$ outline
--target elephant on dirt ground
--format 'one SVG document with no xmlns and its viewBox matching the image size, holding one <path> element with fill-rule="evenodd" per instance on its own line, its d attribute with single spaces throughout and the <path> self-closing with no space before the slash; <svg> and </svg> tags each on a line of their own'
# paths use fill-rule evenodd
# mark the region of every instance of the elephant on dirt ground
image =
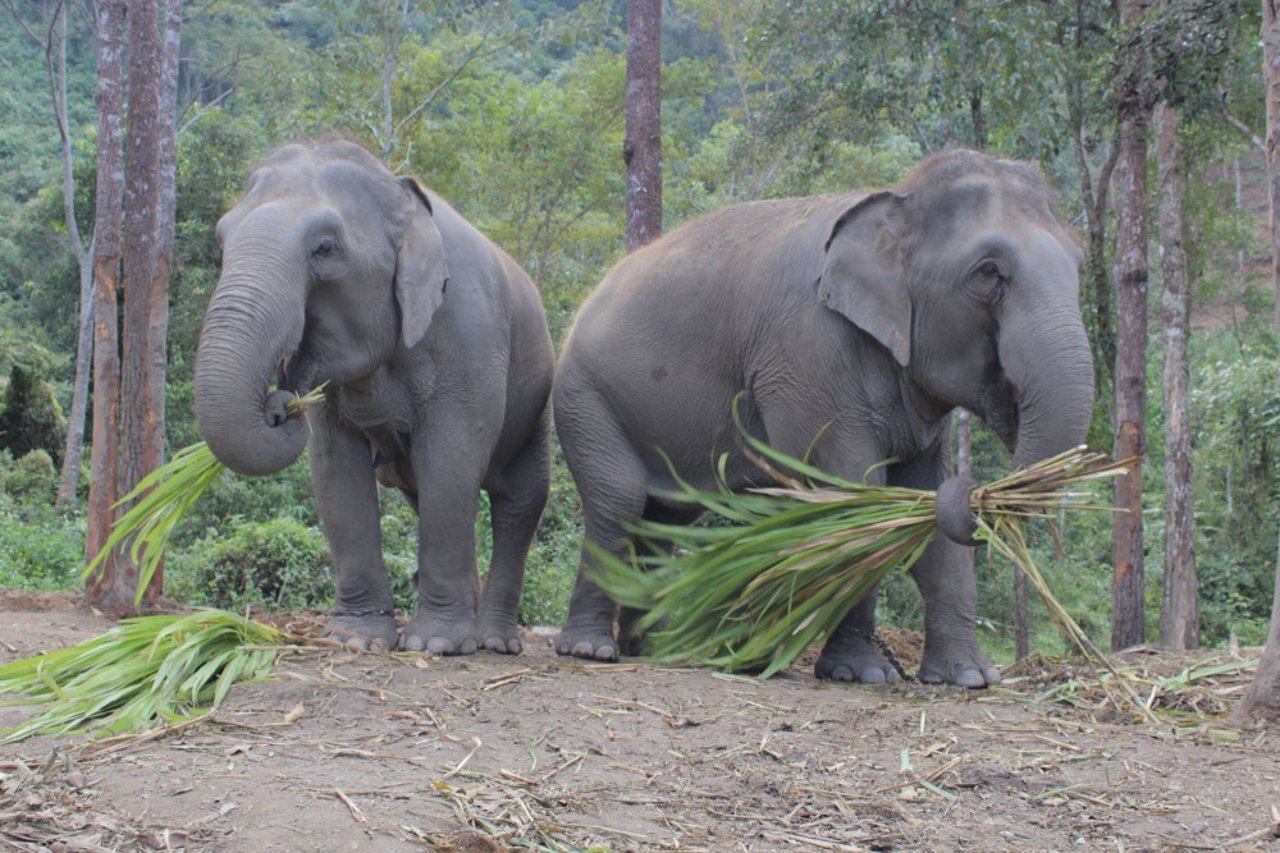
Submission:
<svg viewBox="0 0 1280 853">
<path fill-rule="evenodd" d="M 731 489 L 763 484 L 766 475 L 745 456 L 731 413 L 736 396 L 744 429 L 776 448 L 846 478 L 928 489 L 938 488 L 949 472 L 949 412 L 958 405 L 977 413 L 1014 453 L 1014 464 L 1027 465 L 1083 442 L 1093 402 L 1093 367 L 1078 304 L 1081 250 L 1055 212 L 1055 196 L 1035 167 L 966 150 L 931 155 L 893 190 L 735 204 L 684 225 L 621 261 L 583 303 L 562 348 L 553 397 L 558 436 L 584 505 L 586 540 L 618 555 L 626 552 L 628 524 L 640 518 L 676 523 L 692 522 L 698 511 L 669 498 L 678 477 L 701 488 L 714 487 L 717 460 L 728 454 L 724 474 Z M 967 483 L 951 479 L 943 490 L 939 514 L 949 520 L 912 571 L 925 605 L 926 647 L 919 676 L 923 681 L 980 687 L 1000 681 L 998 670 L 976 641 L 976 594 Z M 882 684 L 897 676 L 873 641 L 875 594 L 854 606 L 827 642 L 815 668 L 819 678 Z M 610 661 L 619 655 L 615 606 L 591 580 L 592 552 L 585 546 L 558 653 Z"/>
<path fill-rule="evenodd" d="M 409 178 L 395 178 L 370 152 L 351 142 L 333 141 L 280 147 L 252 175 L 242 198 L 217 224 L 223 252 L 222 272 L 204 320 L 195 368 L 195 405 L 199 428 L 215 456 L 231 470 L 246 475 L 268 475 L 290 465 L 308 443 L 313 490 L 335 568 L 335 605 L 328 624 L 331 636 L 356 646 L 467 654 L 481 647 L 508 654 L 522 651 L 516 623 L 526 555 L 547 497 L 549 478 L 549 412 L 554 355 L 538 291 L 522 269 L 444 201 Z M 418 613 L 398 634 L 381 542 L 377 483 L 401 489 L 419 515 Z M 480 593 L 475 552 L 475 518 L 481 489 L 490 496 L 494 543 L 487 580 Z M 286 417 L 286 403 L 325 382 L 325 401 L 301 418 Z"/>
</svg>

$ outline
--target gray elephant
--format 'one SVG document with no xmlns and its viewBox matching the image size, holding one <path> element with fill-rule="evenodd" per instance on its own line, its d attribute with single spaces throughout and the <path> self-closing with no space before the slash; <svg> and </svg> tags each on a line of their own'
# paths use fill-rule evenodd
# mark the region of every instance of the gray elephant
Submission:
<svg viewBox="0 0 1280 853">
<path fill-rule="evenodd" d="M 847 478 L 931 489 L 940 486 L 949 468 L 949 412 L 958 405 L 980 414 L 1024 465 L 1070 448 L 1084 440 L 1093 398 L 1091 354 L 1079 310 L 1080 249 L 1053 211 L 1054 195 L 1033 166 L 955 150 L 930 157 L 893 191 L 741 203 L 690 222 L 618 263 L 581 307 L 562 350 L 553 396 L 559 440 L 583 500 L 586 539 L 618 554 L 626 547 L 626 524 L 640 518 L 684 524 L 698 514 L 663 495 L 675 488 L 672 472 L 703 489 L 713 485 L 716 461 L 727 452 L 726 479 L 734 489 L 764 482 L 764 474 L 744 456 L 730 412 L 736 395 L 746 430 L 775 447 Z M 975 638 L 976 596 L 966 484 L 951 480 L 940 503 L 948 535 L 936 537 L 912 572 L 925 603 L 926 645 L 920 679 L 977 687 L 997 682 L 1000 675 Z M 875 595 L 854 606 L 827 643 L 815 667 L 820 678 L 881 684 L 896 675 L 873 642 Z M 608 661 L 619 656 L 614 605 L 589 579 L 591 552 L 586 548 L 557 652 Z"/>
<path fill-rule="evenodd" d="M 235 472 L 252 476 L 273 473 L 289 465 L 310 441 L 311 478 L 335 571 L 336 600 L 328 628 L 334 637 L 358 645 L 467 655 L 481 646 L 504 654 L 521 651 L 516 619 L 526 555 L 547 497 L 549 478 L 549 413 L 554 355 L 538 291 L 523 271 L 449 205 L 411 179 L 395 179 L 372 154 L 354 143 L 340 141 L 279 147 L 251 176 L 244 195 L 217 225 L 223 249 L 222 273 L 204 321 L 195 368 L 195 408 L 201 433 L 217 458 Z M 400 489 L 416 507 L 420 519 L 418 613 L 397 637 L 391 590 L 381 548 L 377 482 Z M 474 532 L 480 490 L 489 493 L 493 526 L 493 555 L 480 606 Z M 285 417 L 287 401 L 325 382 L 325 402 L 302 419 Z"/>
</svg>

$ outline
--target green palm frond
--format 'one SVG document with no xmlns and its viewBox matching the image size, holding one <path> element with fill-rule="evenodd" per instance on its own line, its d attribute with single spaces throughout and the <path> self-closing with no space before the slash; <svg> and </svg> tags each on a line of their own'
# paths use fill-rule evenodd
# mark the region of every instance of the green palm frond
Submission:
<svg viewBox="0 0 1280 853">
<path fill-rule="evenodd" d="M 28 722 L 0 731 L 0 744 L 16 742 L 35 735 L 80 733 L 89 729 L 100 736 L 147 729 L 161 722 L 178 722 L 217 709 L 234 683 L 266 679 L 290 638 L 274 628 L 226 611 L 204 610 L 184 615 L 162 614 L 125 619 L 103 634 L 76 646 L 54 650 L 38 656 L 0 664 L 0 693 L 23 697 L 5 704 L 47 706 Z"/>
<path fill-rule="evenodd" d="M 637 522 L 630 531 L 647 547 L 623 560 L 596 547 L 595 581 L 618 603 L 647 612 L 636 625 L 647 634 L 654 660 L 695 662 L 729 671 L 758 671 L 765 677 L 785 668 L 807 647 L 828 637 L 849 609 L 892 572 L 911 568 L 936 534 L 935 492 L 852 482 L 830 475 L 747 436 L 755 460 L 780 483 L 735 494 L 723 486 L 707 493 L 680 481 L 671 499 L 696 505 L 731 523 L 726 526 L 694 527 Z M 1097 503 L 1086 484 L 1124 474 L 1133 462 L 1109 463 L 1104 455 L 1077 448 L 973 490 L 969 500 L 979 522 L 976 536 L 1024 568 L 1060 627 L 1089 654 L 1088 639 L 1056 600 L 1028 551 L 1021 527 L 1031 518 L 1046 518 L 1060 510 L 1111 510 Z"/>
<path fill-rule="evenodd" d="M 88 580 L 107 556 L 128 543 L 129 558 L 140 566 L 134 605 L 139 604 L 160 563 L 173 531 L 189 509 L 225 470 L 204 441 L 178 450 L 168 462 L 157 468 L 141 480 L 136 487 L 116 503 L 116 507 L 137 501 L 128 511 L 114 522 L 106 543 L 87 565 L 81 579 Z M 300 416 L 309 408 L 324 400 L 324 384 L 304 396 L 291 399 L 287 409 L 290 418 Z"/>
</svg>

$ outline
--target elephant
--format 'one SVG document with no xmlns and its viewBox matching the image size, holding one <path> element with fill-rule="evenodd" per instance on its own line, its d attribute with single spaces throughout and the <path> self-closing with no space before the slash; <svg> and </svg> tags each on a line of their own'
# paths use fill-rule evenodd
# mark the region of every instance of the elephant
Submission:
<svg viewBox="0 0 1280 853">
<path fill-rule="evenodd" d="M 237 474 L 266 476 L 290 465 L 307 445 L 313 491 L 334 566 L 335 602 L 326 630 L 336 639 L 357 647 L 468 654 L 482 648 L 511 655 L 522 650 L 516 622 L 525 560 L 547 497 L 550 478 L 550 412 L 554 353 L 538 290 L 521 268 L 440 197 L 409 178 L 395 178 L 370 151 L 351 141 L 284 144 L 268 155 L 249 178 L 244 195 L 217 223 L 223 266 L 202 325 L 193 375 L 198 428 L 216 458 Z M 378 484 L 399 489 L 416 509 L 419 521 L 417 614 L 398 632 L 381 544 Z M 475 522 L 481 489 L 490 497 L 493 537 L 492 561 L 481 593 L 476 563 Z M 287 416 L 288 401 L 323 384 L 324 401 L 300 418 Z"/>
<path fill-rule="evenodd" d="M 912 572 L 924 602 L 926 639 L 920 681 L 978 687 L 999 682 L 999 671 L 977 642 L 970 481 L 948 478 L 950 412 L 962 406 L 982 417 L 1023 466 L 1074 447 L 1084 441 L 1094 400 L 1092 356 L 1079 308 L 1080 247 L 1055 212 L 1056 197 L 1036 167 L 963 149 L 932 154 L 891 190 L 738 203 L 689 222 L 622 259 L 580 306 L 561 349 L 553 395 L 557 434 L 583 503 L 585 541 L 568 615 L 555 646 L 560 655 L 616 660 L 625 638 L 615 636 L 616 607 L 593 581 L 594 548 L 620 556 L 630 549 L 629 525 L 640 519 L 679 524 L 695 520 L 699 510 L 672 496 L 680 480 L 704 490 L 723 483 L 736 491 L 770 481 L 743 451 L 742 429 L 779 450 L 848 479 L 940 491 L 938 516 L 944 536 L 935 536 Z M 819 678 L 878 684 L 898 677 L 874 642 L 875 593 L 853 606 L 825 644 L 814 669 Z M 731 419 L 736 398 L 742 431 Z"/>
</svg>

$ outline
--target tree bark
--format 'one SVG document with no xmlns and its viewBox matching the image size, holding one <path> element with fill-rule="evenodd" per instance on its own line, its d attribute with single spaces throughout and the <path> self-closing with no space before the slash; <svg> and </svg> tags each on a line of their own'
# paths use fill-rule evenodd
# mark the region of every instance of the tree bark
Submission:
<svg viewBox="0 0 1280 853">
<path fill-rule="evenodd" d="M 124 52 L 127 0 L 97 0 L 98 68 L 96 100 L 98 119 L 96 195 L 94 238 L 94 375 L 91 474 L 86 531 L 86 561 L 92 560 L 106 543 L 114 517 L 113 507 L 118 497 L 116 474 L 119 448 L 120 366 L 117 329 L 121 223 L 124 184 L 123 161 L 124 127 Z M 131 579 L 115 554 L 109 554 L 87 583 L 86 595 L 91 604 L 109 612 L 128 608 L 132 602 Z"/>
<path fill-rule="evenodd" d="M 1195 525 L 1193 499 L 1193 477 L 1189 420 L 1189 358 L 1188 354 L 1190 293 L 1186 274 L 1183 244 L 1183 187 L 1179 133 L 1180 120 L 1177 108 L 1162 100 L 1154 109 L 1159 196 L 1160 260 L 1163 289 L 1162 305 L 1164 341 L 1163 389 L 1165 416 L 1165 473 L 1166 487 L 1163 594 L 1160 628 L 1160 646 L 1177 650 L 1198 649 L 1198 590 L 1195 550 Z"/>
<path fill-rule="evenodd" d="M 626 210 L 627 214 L 627 247 L 631 252 L 657 238 L 662 230 L 662 199 L 660 89 L 661 58 L 660 54 L 661 0 L 628 0 L 626 119 L 623 158 L 627 168 Z"/>
<path fill-rule="evenodd" d="M 1270 194 L 1270 227 L 1272 246 L 1272 275 L 1277 293 L 1280 297 L 1280 0 L 1263 0 L 1263 16 L 1262 33 L 1266 98 L 1266 147 Z M 1276 576 L 1269 634 L 1252 685 L 1231 716 L 1235 722 L 1244 723 L 1257 716 L 1280 720 L 1280 548 L 1277 549 Z M 1277 301 L 1275 322 L 1280 329 L 1280 300 Z"/>
<path fill-rule="evenodd" d="M 1115 262 L 1117 329 L 1117 355 L 1115 377 L 1116 423 L 1114 453 L 1119 460 L 1145 455 L 1145 413 L 1148 263 L 1147 252 L 1147 137 L 1149 108 L 1141 88 L 1142 74 L 1132 73 L 1117 94 L 1121 122 L 1120 141 L 1122 166 L 1121 201 Z M 1118 479 L 1115 486 L 1114 547 L 1114 569 L 1112 593 L 1111 646 L 1114 651 L 1145 642 L 1143 525 L 1142 512 L 1142 471 L 1140 463 L 1126 476 Z M 1132 24 L 1143 16 L 1147 5 L 1139 0 L 1124 0 L 1120 7 L 1122 24 Z M 1125 66 L 1143 62 L 1142 57 L 1121 57 Z M 1119 49 L 1140 50 L 1137 39 Z"/>
</svg>

